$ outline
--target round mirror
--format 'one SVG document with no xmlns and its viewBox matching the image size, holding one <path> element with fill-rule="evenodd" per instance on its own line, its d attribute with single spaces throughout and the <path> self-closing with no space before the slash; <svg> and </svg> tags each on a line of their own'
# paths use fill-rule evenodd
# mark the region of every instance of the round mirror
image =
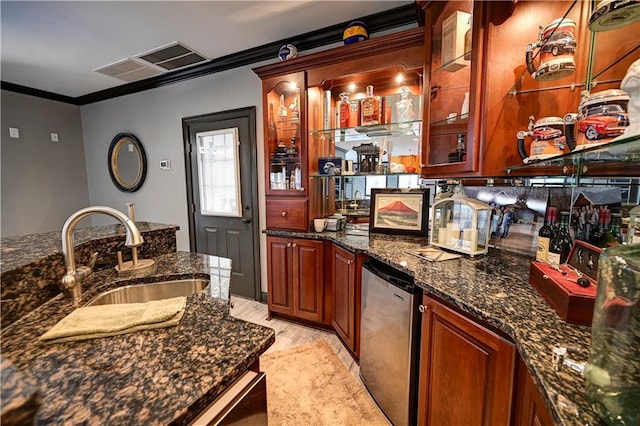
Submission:
<svg viewBox="0 0 640 426">
<path fill-rule="evenodd" d="M 146 177 L 147 165 L 146 153 L 140 141 L 133 134 L 125 133 L 120 133 L 114 137 L 109 148 L 108 159 L 109 171 L 112 181 L 117 188 L 124 192 L 135 192 L 142 186 Z"/>
</svg>

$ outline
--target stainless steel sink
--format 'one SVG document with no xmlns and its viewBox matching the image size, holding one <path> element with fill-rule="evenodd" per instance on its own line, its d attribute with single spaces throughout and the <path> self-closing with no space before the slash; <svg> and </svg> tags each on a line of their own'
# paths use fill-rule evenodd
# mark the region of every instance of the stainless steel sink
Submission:
<svg viewBox="0 0 640 426">
<path fill-rule="evenodd" d="M 87 306 L 96 305 L 116 304 L 127 303 L 142 303 L 155 300 L 159 300 L 199 293 L 205 290 L 209 284 L 209 281 L 202 279 L 181 279 L 183 280 L 167 281 L 130 285 L 110 290 L 100 294 L 88 303 Z"/>
</svg>

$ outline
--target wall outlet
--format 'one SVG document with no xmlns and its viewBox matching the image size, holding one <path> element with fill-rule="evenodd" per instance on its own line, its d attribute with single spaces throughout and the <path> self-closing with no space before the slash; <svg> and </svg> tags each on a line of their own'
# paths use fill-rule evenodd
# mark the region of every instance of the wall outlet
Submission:
<svg viewBox="0 0 640 426">
<path fill-rule="evenodd" d="M 159 164 L 161 170 L 168 170 L 171 168 L 170 161 L 168 160 L 160 160 Z"/>
<path fill-rule="evenodd" d="M 50 134 L 51 140 L 51 142 L 59 142 L 59 138 L 58 133 L 52 133 Z"/>
<path fill-rule="evenodd" d="M 9 134 L 10 138 L 16 138 L 16 139 L 20 137 L 18 128 L 10 127 L 9 128 Z"/>
</svg>

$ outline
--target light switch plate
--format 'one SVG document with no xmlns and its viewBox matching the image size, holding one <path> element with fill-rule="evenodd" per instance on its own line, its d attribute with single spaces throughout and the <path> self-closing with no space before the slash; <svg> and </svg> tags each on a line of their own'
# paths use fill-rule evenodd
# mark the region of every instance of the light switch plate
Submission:
<svg viewBox="0 0 640 426">
<path fill-rule="evenodd" d="M 10 127 L 9 128 L 9 134 L 10 138 L 16 138 L 16 139 L 20 137 L 18 128 Z"/>
<path fill-rule="evenodd" d="M 51 142 L 59 142 L 59 138 L 58 133 L 52 133 L 50 134 L 51 138 Z"/>
</svg>

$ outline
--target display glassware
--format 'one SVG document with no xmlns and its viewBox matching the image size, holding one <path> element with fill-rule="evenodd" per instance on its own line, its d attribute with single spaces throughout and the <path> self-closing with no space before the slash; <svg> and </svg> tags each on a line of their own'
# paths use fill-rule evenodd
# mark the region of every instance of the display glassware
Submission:
<svg viewBox="0 0 640 426">
<path fill-rule="evenodd" d="M 593 409 L 607 425 L 638 425 L 640 421 L 640 411 L 637 406 L 640 399 L 640 244 L 613 246 L 603 251 L 599 260 L 599 280 L 591 332 L 590 358 L 586 371 L 586 383 L 587 397 Z"/>
<path fill-rule="evenodd" d="M 401 100 L 396 103 L 396 111 L 398 126 L 401 128 L 405 128 L 409 127 L 409 122 L 415 119 L 415 113 L 413 110 L 413 101 L 409 98 L 410 92 L 409 88 L 407 86 L 403 86 L 400 90 Z"/>
</svg>

